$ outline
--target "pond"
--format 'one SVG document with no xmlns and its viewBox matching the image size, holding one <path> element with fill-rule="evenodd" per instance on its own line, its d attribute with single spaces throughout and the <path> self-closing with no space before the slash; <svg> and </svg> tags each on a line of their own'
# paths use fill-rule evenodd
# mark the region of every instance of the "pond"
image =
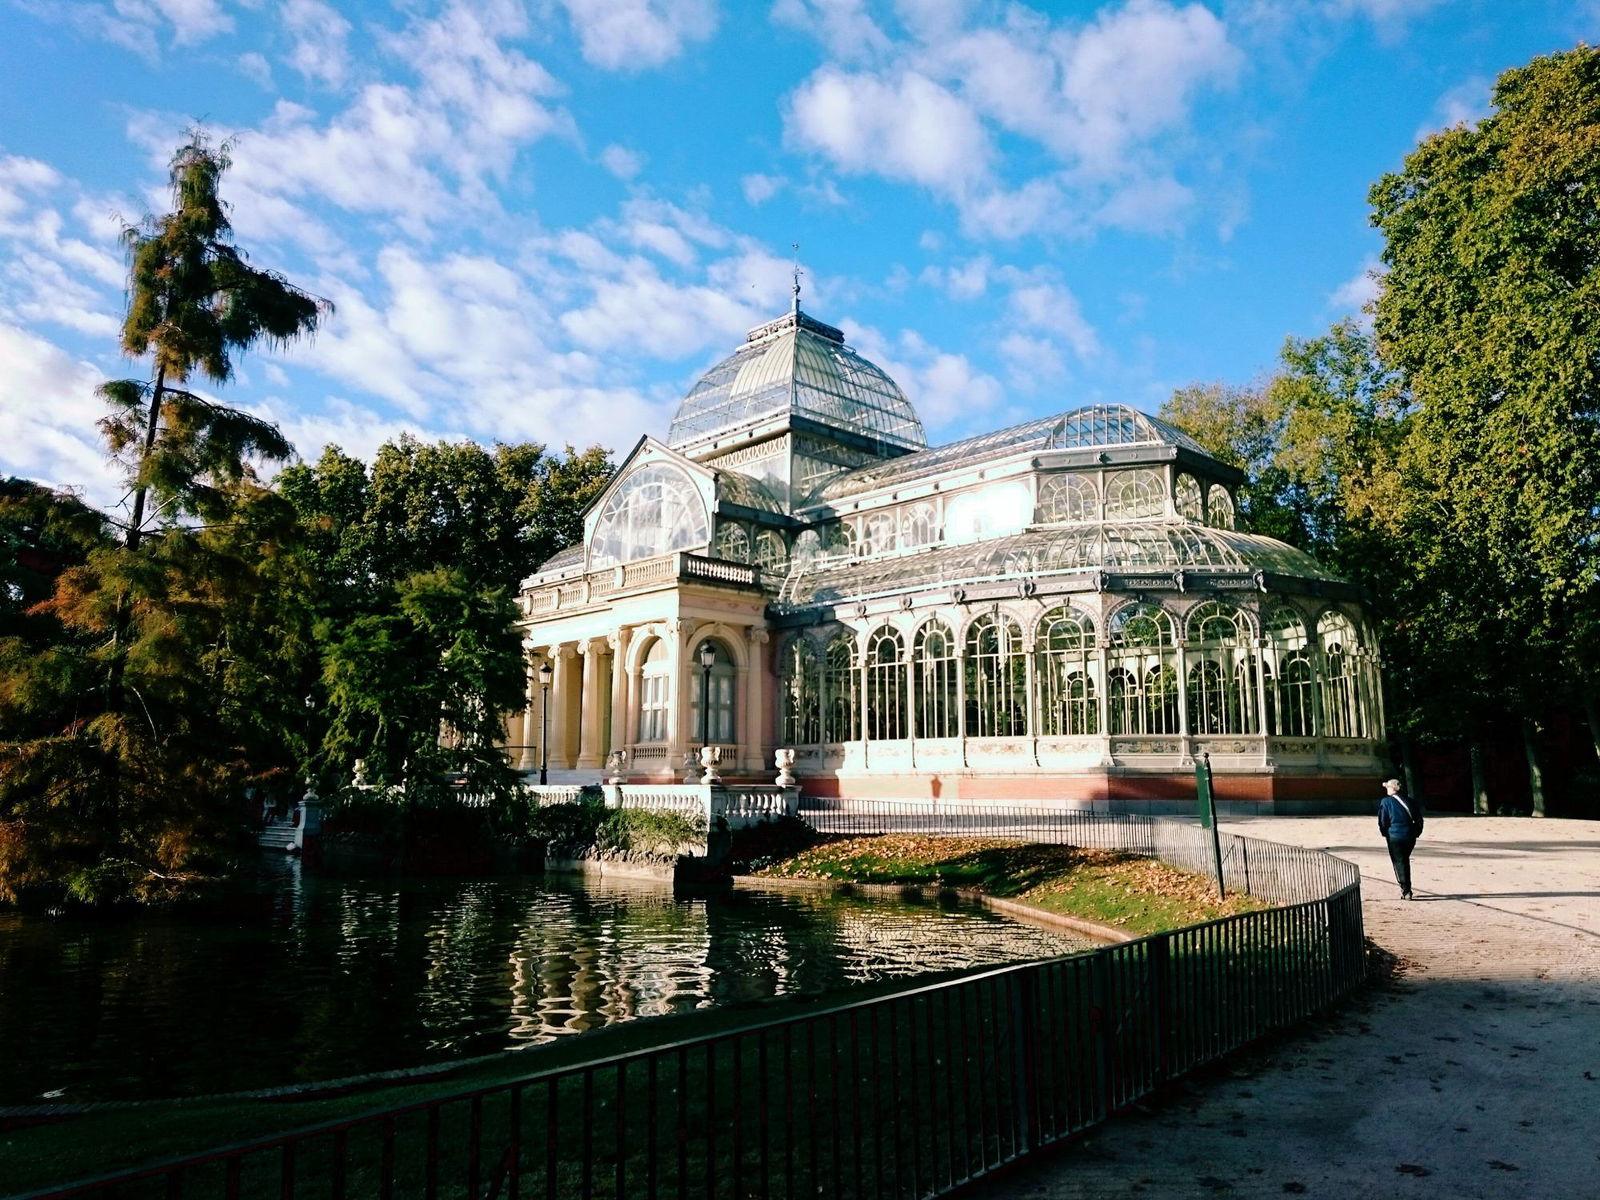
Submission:
<svg viewBox="0 0 1600 1200">
<path fill-rule="evenodd" d="M 1069 934 L 1004 918 L 975 906 L 748 890 L 702 899 L 677 899 L 662 885 L 556 876 L 479 879 L 340 879 L 303 875 L 291 859 L 271 867 L 258 912 L 228 919 L 148 914 L 116 921 L 0 915 L 0 1104 L 181 1096 L 283 1086 L 519 1048 L 627 1020 L 795 993 L 825 993 L 861 982 L 1076 952 L 1090 944 Z"/>
</svg>

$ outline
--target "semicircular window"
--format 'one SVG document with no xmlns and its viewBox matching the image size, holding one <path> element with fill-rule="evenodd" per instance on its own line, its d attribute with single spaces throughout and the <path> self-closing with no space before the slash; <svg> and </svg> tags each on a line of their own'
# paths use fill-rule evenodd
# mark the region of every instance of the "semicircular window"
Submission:
<svg viewBox="0 0 1600 1200">
<path fill-rule="evenodd" d="M 709 516 L 698 488 L 685 472 L 666 463 L 651 463 L 631 472 L 612 493 L 601 510 L 590 545 L 590 568 L 598 568 L 631 562 L 671 552 L 705 547 L 709 539 Z"/>
</svg>

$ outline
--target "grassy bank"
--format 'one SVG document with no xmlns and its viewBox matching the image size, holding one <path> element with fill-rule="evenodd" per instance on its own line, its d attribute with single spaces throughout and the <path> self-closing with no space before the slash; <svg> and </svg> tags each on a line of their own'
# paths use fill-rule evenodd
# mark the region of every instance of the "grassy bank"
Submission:
<svg viewBox="0 0 1600 1200">
<path fill-rule="evenodd" d="M 1012 839 L 916 835 L 881 835 L 827 841 L 764 867 L 758 874 L 787 878 L 848 881 L 867 884 L 935 885 L 971 890 L 1120 929 L 1137 936 L 1266 907 L 1256 898 L 1235 895 L 1219 902 L 1212 881 L 1147 858 L 1120 852 L 1023 843 Z"/>
</svg>

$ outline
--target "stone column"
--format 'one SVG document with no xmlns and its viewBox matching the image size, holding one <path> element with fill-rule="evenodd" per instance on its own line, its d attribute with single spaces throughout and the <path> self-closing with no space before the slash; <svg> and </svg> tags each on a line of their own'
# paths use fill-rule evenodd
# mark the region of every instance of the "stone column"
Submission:
<svg viewBox="0 0 1600 1200">
<path fill-rule="evenodd" d="M 692 622 L 680 619 L 672 619 L 664 622 L 664 636 L 668 645 L 669 678 L 672 690 L 668 706 L 667 736 L 669 768 L 676 774 L 682 766 L 684 756 L 698 732 L 686 729 L 689 722 L 688 710 L 689 690 L 686 678 L 686 644 L 693 631 Z"/>
<path fill-rule="evenodd" d="M 628 707 L 626 658 L 633 631 L 628 628 L 620 628 L 607 639 L 611 657 L 611 679 L 610 718 L 606 741 L 606 752 L 616 749 L 626 749 L 629 742 L 628 727 Z"/>
<path fill-rule="evenodd" d="M 569 747 L 569 703 L 577 666 L 575 649 L 569 643 L 552 648 L 552 655 L 554 672 L 549 697 L 550 705 L 548 763 L 551 768 L 570 769 L 573 763 Z"/>
<path fill-rule="evenodd" d="M 579 651 L 583 656 L 582 697 L 579 727 L 579 750 L 576 766 L 581 770 L 598 768 L 603 764 L 605 751 L 603 744 L 603 721 L 601 693 L 606 684 L 606 673 L 604 667 L 606 644 L 604 638 L 592 638 L 580 644 Z"/>
<path fill-rule="evenodd" d="M 1181 757 L 1185 765 L 1191 764 L 1193 759 L 1193 732 L 1191 728 L 1187 702 L 1187 671 L 1186 638 L 1181 636 L 1177 638 L 1174 658 L 1176 671 L 1177 700 L 1179 744 L 1181 748 Z"/>
<path fill-rule="evenodd" d="M 1268 641 L 1265 637 L 1255 638 L 1255 652 L 1253 656 L 1254 680 L 1256 691 L 1256 713 L 1258 724 L 1258 732 L 1262 740 L 1263 765 L 1272 766 L 1270 746 L 1271 734 L 1268 729 L 1267 720 L 1268 705 L 1267 704 L 1264 659 L 1268 646 Z"/>
<path fill-rule="evenodd" d="M 534 647 L 525 645 L 524 664 L 526 678 L 525 701 L 521 725 L 521 752 L 515 765 L 520 771 L 536 770 L 538 766 L 536 747 L 539 689 L 537 678 L 538 653 Z"/>
<path fill-rule="evenodd" d="M 766 702 L 768 675 L 767 649 L 769 634 L 765 628 L 753 627 L 746 631 L 749 663 L 746 688 L 745 732 L 742 740 L 746 748 L 747 769 L 762 772 L 770 768 L 771 762 L 768 752 L 771 745 L 768 739 L 770 732 L 766 715 Z"/>
<path fill-rule="evenodd" d="M 1040 735 L 1040 722 L 1038 716 L 1038 684 L 1034 637 L 1030 631 L 1023 634 L 1025 691 L 1025 712 L 1026 734 L 1030 742 L 1030 754 L 1035 766 L 1038 762 L 1038 742 Z"/>
</svg>

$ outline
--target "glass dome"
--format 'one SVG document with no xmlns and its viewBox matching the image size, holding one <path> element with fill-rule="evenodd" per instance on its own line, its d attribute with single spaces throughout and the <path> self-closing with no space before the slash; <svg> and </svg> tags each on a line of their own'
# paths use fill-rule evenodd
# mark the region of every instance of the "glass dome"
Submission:
<svg viewBox="0 0 1600 1200">
<path fill-rule="evenodd" d="M 678 449 L 719 433 L 733 432 L 772 417 L 791 412 L 898 449 L 920 449 L 927 444 L 922 424 L 906 396 L 884 371 L 845 346 L 842 332 L 796 311 L 750 331 L 745 344 L 706 373 L 683 400 L 669 430 L 668 444 Z"/>
</svg>

